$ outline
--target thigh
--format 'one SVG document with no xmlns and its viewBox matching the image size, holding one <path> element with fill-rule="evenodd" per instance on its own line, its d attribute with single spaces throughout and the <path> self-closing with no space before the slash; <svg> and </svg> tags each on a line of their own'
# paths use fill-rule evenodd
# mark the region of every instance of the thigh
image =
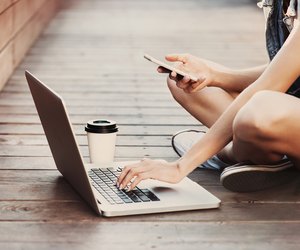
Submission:
<svg viewBox="0 0 300 250">
<path fill-rule="evenodd" d="M 276 156 L 287 155 L 297 162 L 300 161 L 300 99 L 286 94 L 272 91 L 263 91 L 253 97 L 245 106 L 241 111 L 242 115 L 238 113 L 235 122 L 239 122 L 243 125 L 233 130 L 240 130 L 233 133 L 238 135 L 236 140 L 234 140 L 234 151 L 243 155 L 256 156 L 262 159 L 268 154 L 271 156 Z"/>
<path fill-rule="evenodd" d="M 177 87 L 174 81 L 168 79 L 168 86 L 175 100 L 185 109 L 201 123 L 210 128 L 232 102 L 235 98 L 229 93 L 220 88 L 214 87 L 206 87 L 199 91 L 194 93 L 186 93 L 181 89 Z"/>
</svg>

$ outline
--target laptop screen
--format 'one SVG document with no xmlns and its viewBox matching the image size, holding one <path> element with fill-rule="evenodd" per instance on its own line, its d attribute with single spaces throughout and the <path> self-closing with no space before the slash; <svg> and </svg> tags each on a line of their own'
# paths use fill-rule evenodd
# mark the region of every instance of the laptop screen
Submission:
<svg viewBox="0 0 300 250">
<path fill-rule="evenodd" d="M 56 164 L 57 168 L 61 173 L 78 193 L 98 212 L 98 207 L 92 192 L 79 149 L 67 114 L 65 106 L 61 97 L 35 77 L 27 71 L 25 73 L 32 96 L 50 147 L 53 156 Z"/>
</svg>

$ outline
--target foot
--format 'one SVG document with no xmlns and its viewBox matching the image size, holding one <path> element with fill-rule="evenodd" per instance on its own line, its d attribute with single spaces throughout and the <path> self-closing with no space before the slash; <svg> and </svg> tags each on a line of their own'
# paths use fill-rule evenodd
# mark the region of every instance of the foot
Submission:
<svg viewBox="0 0 300 250">
<path fill-rule="evenodd" d="M 172 146 L 174 150 L 180 157 L 182 156 L 196 143 L 205 135 L 205 131 L 201 131 L 193 129 L 189 129 L 187 130 L 183 130 L 178 132 L 172 136 Z M 222 170 L 226 167 L 230 166 L 230 164 L 228 164 L 219 159 L 220 158 L 216 155 L 215 155 L 199 166 L 201 168 L 216 170 Z"/>
<path fill-rule="evenodd" d="M 292 179 L 294 175 L 294 171 L 288 171 L 293 165 L 289 159 L 285 158 L 276 164 L 268 165 L 258 165 L 243 163 L 239 163 L 232 166 L 226 167 L 221 174 L 220 180 L 223 186 L 227 189 L 231 191 L 238 192 L 252 192 L 261 190 L 277 186 L 286 183 Z"/>
<path fill-rule="evenodd" d="M 182 156 L 196 143 L 205 135 L 205 131 L 201 131 L 192 129 L 187 129 L 189 130 L 185 130 L 179 131 L 172 136 L 172 141 L 171 139 L 173 149 L 180 157 Z"/>
</svg>

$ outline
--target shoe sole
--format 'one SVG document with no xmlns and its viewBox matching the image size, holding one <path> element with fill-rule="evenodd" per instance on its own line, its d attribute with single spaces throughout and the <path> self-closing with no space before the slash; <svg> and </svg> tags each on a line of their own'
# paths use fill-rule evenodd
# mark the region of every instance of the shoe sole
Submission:
<svg viewBox="0 0 300 250">
<path fill-rule="evenodd" d="M 293 166 L 291 162 L 286 162 L 281 164 L 275 165 L 271 167 L 269 166 L 259 166 L 248 165 L 227 167 L 222 173 L 220 179 L 222 185 L 227 189 L 234 192 L 253 192 L 258 191 L 280 185 L 286 183 L 292 179 L 295 175 L 293 171 L 286 171 Z"/>
</svg>

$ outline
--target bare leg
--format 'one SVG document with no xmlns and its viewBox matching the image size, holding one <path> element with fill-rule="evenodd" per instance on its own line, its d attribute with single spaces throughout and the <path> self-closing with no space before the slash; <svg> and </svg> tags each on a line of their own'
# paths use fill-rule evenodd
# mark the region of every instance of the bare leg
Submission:
<svg viewBox="0 0 300 250">
<path fill-rule="evenodd" d="M 285 154 L 290 158 L 296 167 L 300 168 L 300 99 L 289 95 L 272 91 L 261 91 L 254 96 L 237 114 L 233 124 L 233 142 L 231 147 L 227 152 L 227 156 L 233 158 L 237 161 L 250 161 L 256 164 L 271 164 L 281 159 Z"/>
<path fill-rule="evenodd" d="M 185 109 L 201 123 L 207 127 L 211 127 L 219 117 L 232 102 L 234 99 L 233 95 L 227 92 L 222 89 L 215 87 L 207 87 L 203 89 L 198 92 L 190 94 L 185 93 L 184 91 L 176 86 L 176 83 L 168 78 L 168 86 L 175 100 Z"/>
</svg>

